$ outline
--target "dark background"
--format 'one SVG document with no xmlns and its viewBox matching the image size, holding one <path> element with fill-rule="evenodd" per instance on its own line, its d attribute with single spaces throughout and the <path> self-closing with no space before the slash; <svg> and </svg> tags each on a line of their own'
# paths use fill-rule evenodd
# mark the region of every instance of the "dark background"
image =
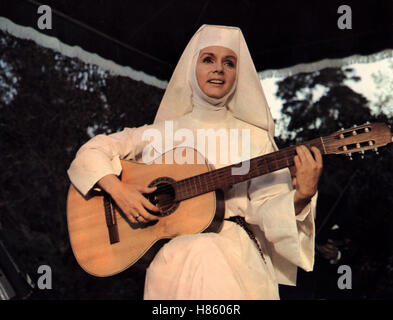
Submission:
<svg viewBox="0 0 393 320">
<path fill-rule="evenodd" d="M 0 183 L 0 237 L 23 274 L 28 273 L 36 285 L 38 279 L 37 268 L 43 264 L 51 266 L 53 282 L 51 291 L 34 289 L 30 299 L 141 299 L 143 291 L 143 274 L 132 269 L 114 278 L 97 279 L 84 273 L 74 259 L 68 239 L 66 220 L 66 200 L 69 183 L 66 171 L 78 148 L 94 134 L 115 132 L 126 126 L 131 127 L 151 123 L 164 91 L 129 78 L 113 75 L 97 67 L 38 46 L 34 42 L 16 38 L 0 31 L 0 58 L 7 63 L 0 66 Z M 258 71 L 282 68 L 327 58 L 341 58 L 356 54 L 370 54 L 392 47 L 393 1 L 276 1 L 269 3 L 258 1 L 69 1 L 45 1 L 53 10 L 53 30 L 41 31 L 67 44 L 80 46 L 85 50 L 164 80 L 168 80 L 186 44 L 202 23 L 241 26 Z M 299 273 L 299 287 L 290 289 L 281 287 L 283 299 L 392 299 L 393 273 L 393 198 L 392 146 L 381 149 L 379 155 L 367 154 L 364 161 L 355 156 L 352 162 L 344 157 L 326 157 L 324 170 L 319 189 L 317 228 L 328 214 L 332 216 L 318 235 L 318 241 L 323 244 L 330 236 L 329 231 L 332 224 L 339 223 L 343 234 L 335 236 L 352 240 L 343 261 L 353 268 L 353 289 L 341 291 L 327 288 L 337 282 L 337 266 L 329 267 L 317 258 L 316 270 L 312 273 Z M 383 113 L 371 114 L 366 98 L 350 89 L 343 81 L 363 81 L 348 68 L 327 68 L 318 72 L 297 74 L 280 81 L 276 95 L 283 100 L 283 113 L 290 117 L 289 130 L 295 134 L 292 138 L 277 137 L 278 146 L 284 147 L 366 121 L 382 121 L 393 124 Z M 38 1 L 7 0 L 0 2 L 0 14 L 18 24 L 36 28 Z M 352 30 L 339 30 L 337 26 L 337 9 L 342 3 L 352 7 Z M 298 91 L 314 89 L 319 84 L 328 89 L 317 102 L 311 95 L 299 100 L 296 95 Z M 21 288 L 17 298 L 25 298 L 26 288 Z M 15 283 L 22 283 L 8 271 L 7 275 Z M 17 93 L 7 98 L 12 86 Z M 1 259 L 3 270 L 7 261 Z M 87 78 L 79 77 L 82 71 Z M 315 125 L 315 118 L 321 122 Z M 328 283 L 321 280 L 330 278 Z"/>
<path fill-rule="evenodd" d="M 141 70 L 160 79 L 168 80 L 180 56 L 191 37 L 202 24 L 212 24 L 236 26 L 240 27 L 246 39 L 255 64 L 258 71 L 288 67 L 300 63 L 312 62 L 327 58 L 339 58 L 357 54 L 368 54 L 393 47 L 393 2 L 389 0 L 367 1 L 354 0 L 350 1 L 314 1 L 310 0 L 290 1 L 214 0 L 187 1 L 175 0 L 162 1 L 150 0 L 143 1 L 73 0 L 49 0 L 44 2 L 31 0 L 1 0 L 0 5 L 0 15 L 11 18 L 14 23 L 37 28 L 37 9 L 40 4 L 49 5 L 53 11 L 53 30 L 41 30 L 45 34 L 53 36 L 70 45 L 77 45 L 88 51 L 137 70 Z M 340 5 L 350 5 L 352 12 L 352 30 L 340 30 L 337 26 L 337 21 L 340 16 L 337 12 Z"/>
</svg>

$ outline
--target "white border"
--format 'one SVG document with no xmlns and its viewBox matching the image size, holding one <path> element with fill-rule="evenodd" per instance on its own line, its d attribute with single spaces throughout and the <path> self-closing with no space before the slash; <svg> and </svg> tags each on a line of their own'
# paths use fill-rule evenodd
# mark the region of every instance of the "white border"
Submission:
<svg viewBox="0 0 393 320">
<path fill-rule="evenodd" d="M 37 44 L 46 48 L 52 49 L 68 57 L 74 58 L 78 58 L 84 62 L 90 64 L 94 64 L 114 74 L 128 77 L 136 81 L 141 81 L 149 85 L 157 87 L 162 89 L 166 89 L 168 82 L 156 78 L 141 71 L 137 71 L 129 67 L 119 65 L 110 60 L 105 59 L 96 54 L 88 52 L 77 46 L 70 46 L 61 42 L 57 38 L 48 36 L 37 31 L 30 27 L 26 27 L 15 24 L 10 20 L 4 17 L 0 17 L 0 29 L 7 32 L 15 37 L 34 41 Z"/>
<path fill-rule="evenodd" d="M 125 76 L 137 81 L 141 81 L 145 83 L 165 90 L 169 82 L 164 81 L 140 71 L 133 70 L 132 68 L 119 65 L 110 60 L 105 59 L 96 54 L 88 52 L 77 46 L 70 46 L 61 42 L 57 38 L 48 36 L 37 31 L 30 27 L 26 27 L 15 24 L 10 20 L 4 17 L 0 17 L 0 29 L 5 31 L 16 37 L 31 40 L 44 47 L 52 49 L 64 55 L 72 58 L 76 57 L 86 63 L 97 65 L 103 69 L 111 72 L 117 75 Z M 260 79 L 273 78 L 277 77 L 281 78 L 293 75 L 302 72 L 312 72 L 329 67 L 341 67 L 357 63 L 368 63 L 378 61 L 387 58 L 393 57 L 393 49 L 388 49 L 367 56 L 357 55 L 353 55 L 345 58 L 335 59 L 325 59 L 311 63 L 298 64 L 290 67 L 276 70 L 272 69 L 266 70 L 258 73 Z"/>
<path fill-rule="evenodd" d="M 373 54 L 367 55 L 360 55 L 356 54 L 345 58 L 333 59 L 324 59 L 316 62 L 300 64 L 295 65 L 287 68 L 279 69 L 271 69 L 263 71 L 258 73 L 260 79 L 273 78 L 282 78 L 290 76 L 299 73 L 308 73 L 330 67 L 342 67 L 357 63 L 370 63 L 389 58 L 393 58 L 393 49 L 386 49 L 384 50 Z"/>
</svg>

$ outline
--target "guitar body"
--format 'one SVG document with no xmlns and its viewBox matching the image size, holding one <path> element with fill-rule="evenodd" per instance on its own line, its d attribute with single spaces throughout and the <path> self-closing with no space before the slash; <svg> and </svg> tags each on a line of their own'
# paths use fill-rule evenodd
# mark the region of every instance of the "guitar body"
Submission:
<svg viewBox="0 0 393 320">
<path fill-rule="evenodd" d="M 88 198 L 83 197 L 71 184 L 69 189 L 67 205 L 67 215 L 69 236 L 73 252 L 80 266 L 87 272 L 95 276 L 104 277 L 114 275 L 123 271 L 139 261 L 148 265 L 160 247 L 167 241 L 179 235 L 218 231 L 224 216 L 224 201 L 221 191 L 210 192 L 179 202 L 173 211 L 166 216 L 159 217 L 158 223 L 147 225 L 133 224 L 115 207 L 114 213 L 118 230 L 119 241 L 111 244 L 109 240 L 108 230 L 103 202 L 104 195 L 99 192 L 95 195 Z M 183 179 L 210 171 L 210 167 L 206 162 L 202 164 L 165 164 L 165 154 L 161 156 L 162 164 L 144 164 L 121 160 L 122 172 L 121 180 L 127 183 L 148 186 L 162 178 L 178 181 Z M 202 156 L 194 149 L 195 159 Z"/>
</svg>

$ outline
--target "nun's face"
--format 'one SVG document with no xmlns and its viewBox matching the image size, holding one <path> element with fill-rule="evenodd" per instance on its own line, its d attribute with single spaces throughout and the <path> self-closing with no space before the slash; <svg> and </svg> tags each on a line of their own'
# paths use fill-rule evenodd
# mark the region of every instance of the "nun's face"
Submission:
<svg viewBox="0 0 393 320">
<path fill-rule="evenodd" d="M 231 49 L 220 46 L 210 46 L 201 50 L 196 65 L 196 76 L 200 89 L 208 96 L 214 98 L 221 98 L 229 93 L 236 80 L 237 60 L 237 56 Z"/>
</svg>

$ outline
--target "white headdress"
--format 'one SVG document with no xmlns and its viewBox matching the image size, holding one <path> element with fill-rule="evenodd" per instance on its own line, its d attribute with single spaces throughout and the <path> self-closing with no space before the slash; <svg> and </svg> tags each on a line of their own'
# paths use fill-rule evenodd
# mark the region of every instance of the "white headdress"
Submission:
<svg viewBox="0 0 393 320">
<path fill-rule="evenodd" d="M 268 131 L 271 137 L 274 138 L 274 123 L 258 76 L 246 43 L 240 28 L 221 26 L 203 25 L 195 34 L 190 41 L 184 51 L 174 71 L 162 100 L 155 118 L 155 122 L 174 119 L 184 115 L 192 111 L 193 106 L 192 99 L 193 95 L 191 83 L 195 72 L 195 58 L 201 49 L 211 46 L 221 46 L 229 48 L 237 54 L 237 72 L 236 89 L 232 95 L 233 90 L 223 99 L 230 98 L 226 102 L 227 109 L 232 113 L 234 117 Z M 223 100 L 217 101 L 219 103 Z"/>
</svg>

